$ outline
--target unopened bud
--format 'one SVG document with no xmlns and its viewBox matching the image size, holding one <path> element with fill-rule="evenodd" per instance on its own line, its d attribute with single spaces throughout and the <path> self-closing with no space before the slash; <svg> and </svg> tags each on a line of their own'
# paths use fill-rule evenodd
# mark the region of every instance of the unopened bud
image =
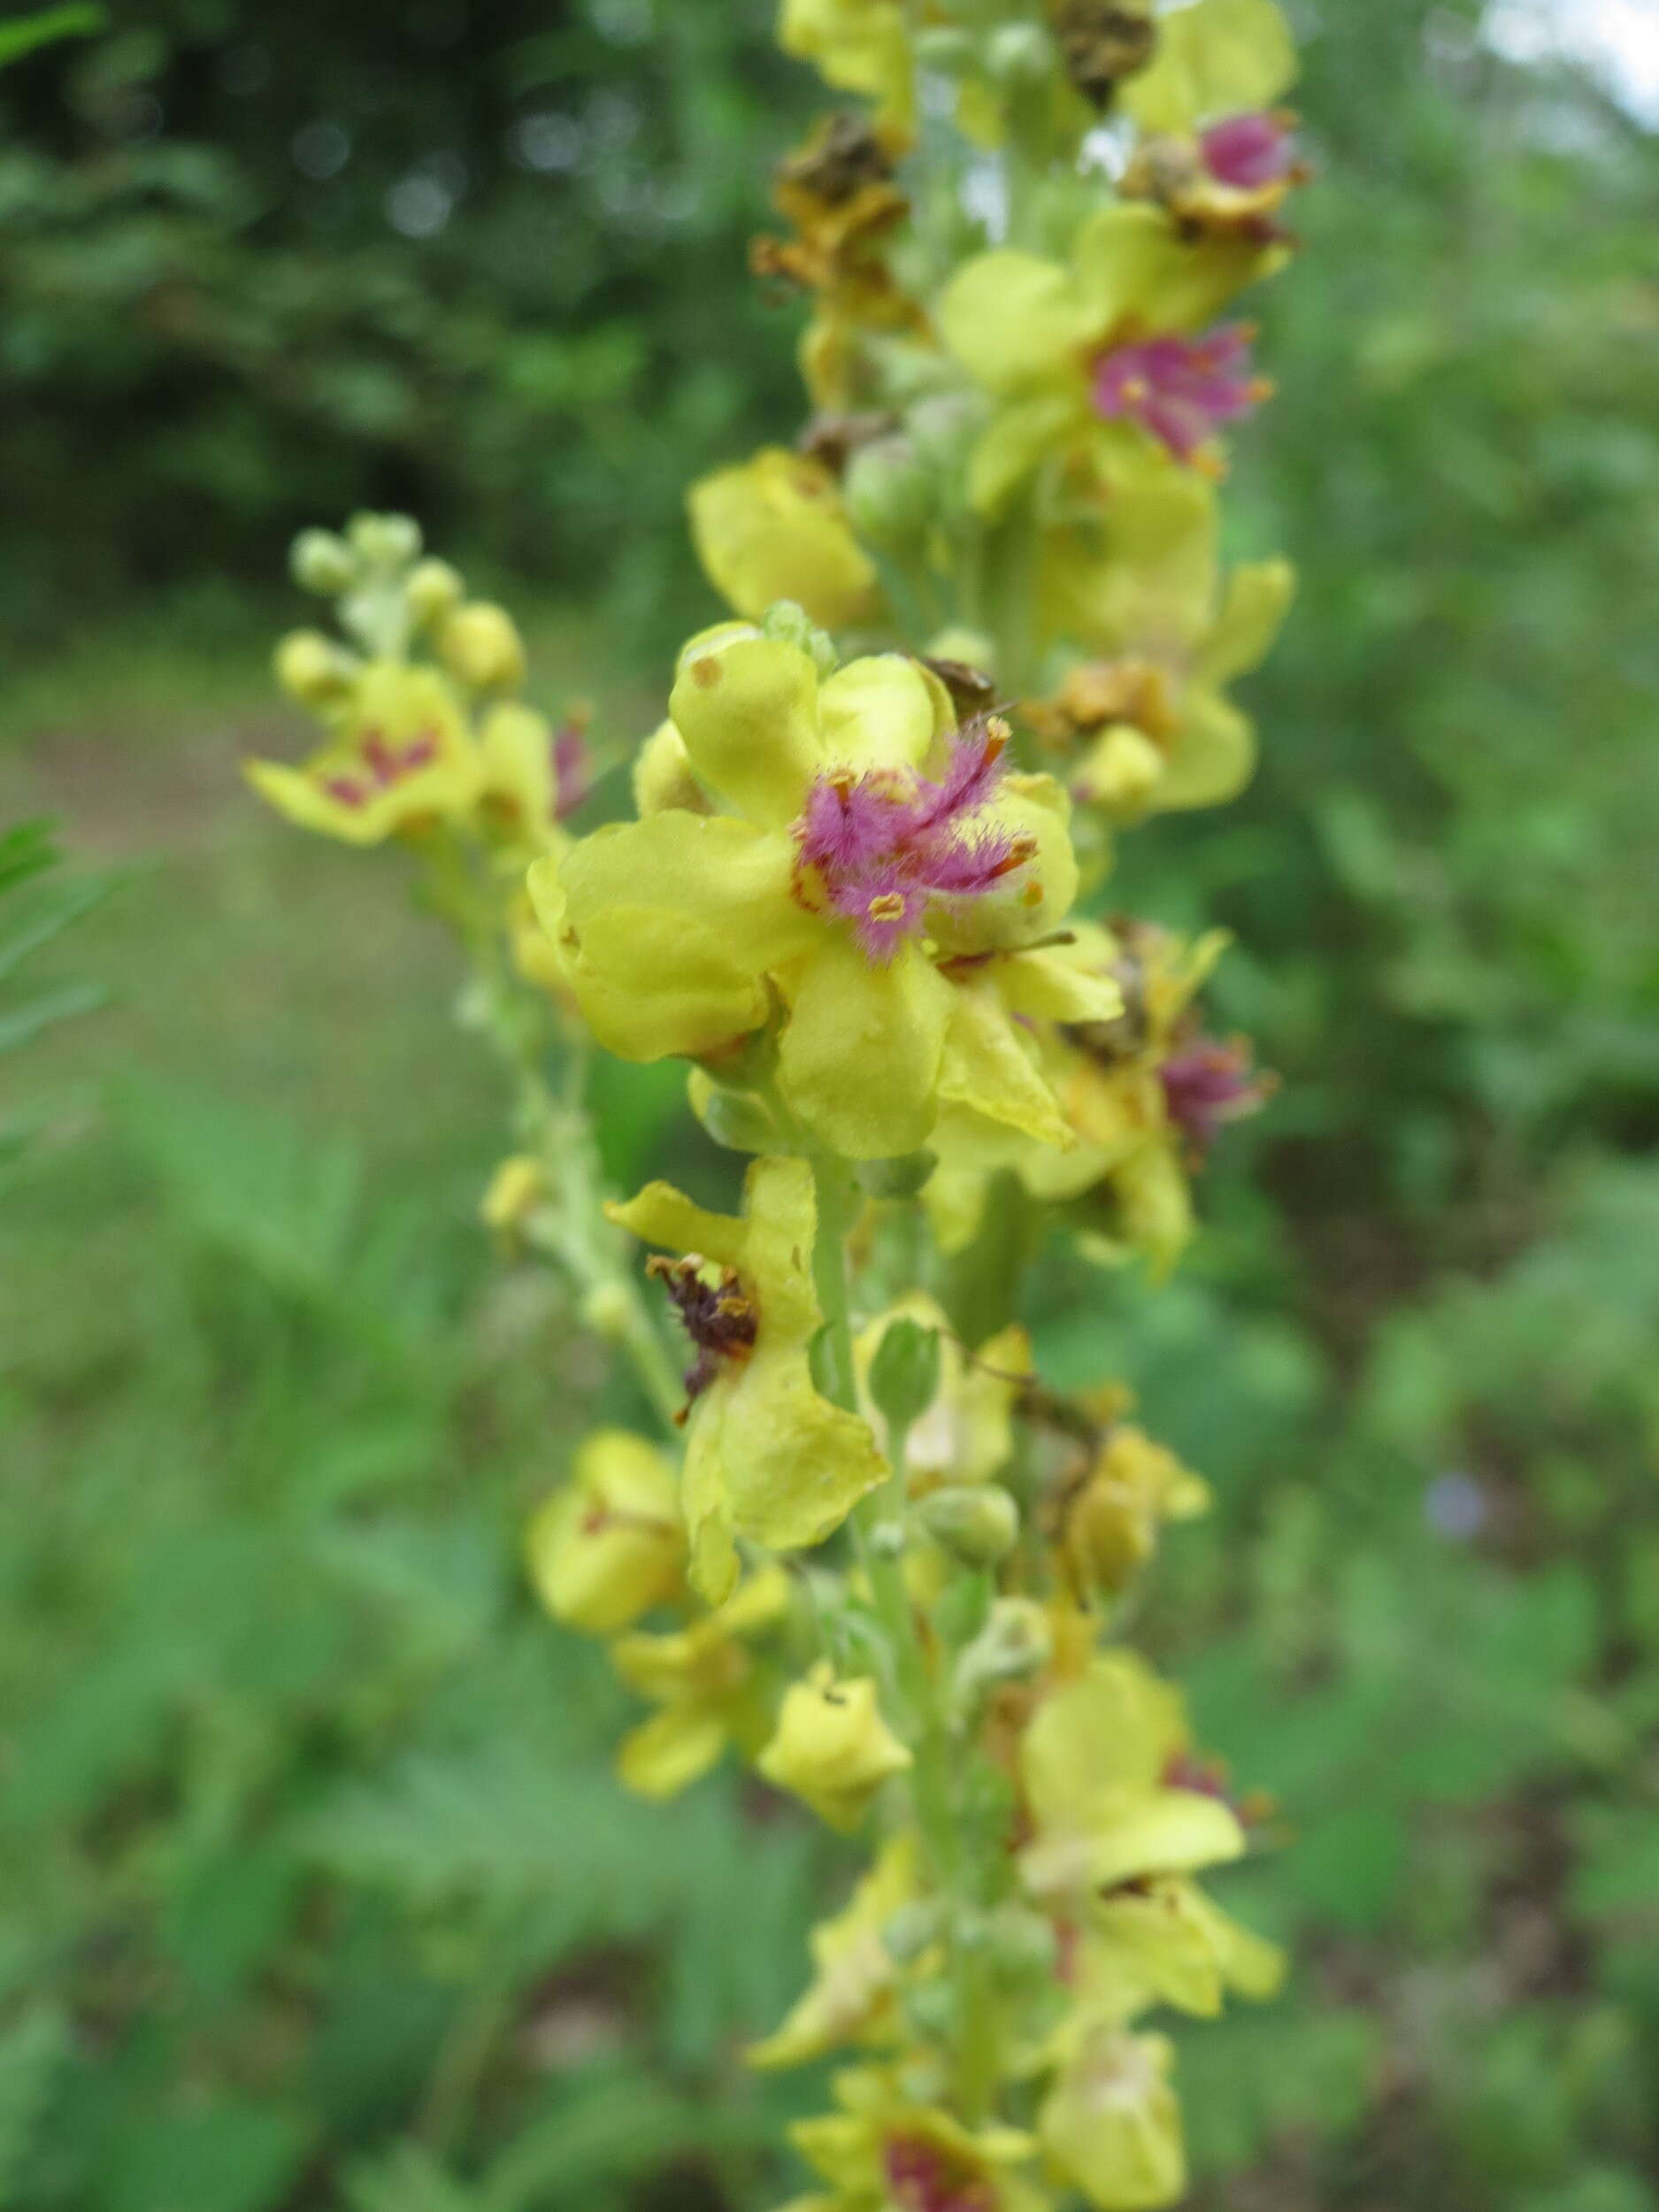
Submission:
<svg viewBox="0 0 1659 2212">
<path fill-rule="evenodd" d="M 1048 1920 L 1017 1904 L 1004 1904 L 987 1916 L 985 1948 L 999 1977 L 1011 1983 L 1046 1985 L 1054 1978 L 1058 1947 L 1054 1927 Z"/>
<path fill-rule="evenodd" d="M 936 479 L 907 438 L 890 436 L 874 440 L 858 451 L 849 465 L 842 489 L 847 510 L 857 533 L 879 548 L 909 545 L 926 529 L 935 511 Z"/>
<path fill-rule="evenodd" d="M 941 1361 L 939 1331 L 902 1316 L 888 1324 L 875 1350 L 869 1371 L 869 1394 L 895 1435 L 909 1430 L 932 1403 L 939 1390 Z"/>
<path fill-rule="evenodd" d="M 1103 733 L 1083 758 L 1074 782 L 1075 795 L 1085 802 L 1102 805 L 1119 819 L 1133 820 L 1143 811 L 1166 772 L 1165 757 L 1153 741 L 1130 724 L 1117 724 Z"/>
<path fill-rule="evenodd" d="M 280 688 L 303 705 L 318 710 L 336 703 L 349 694 L 359 666 L 355 657 L 318 630 L 297 630 L 280 639 L 273 656 L 273 670 Z"/>
<path fill-rule="evenodd" d="M 833 674 L 837 664 L 836 649 L 827 633 L 813 622 L 801 606 L 793 601 L 779 600 L 769 605 L 762 618 L 761 630 L 764 636 L 795 645 L 812 658 L 822 678 Z"/>
<path fill-rule="evenodd" d="M 422 548 L 422 532 L 412 518 L 401 514 L 378 514 L 363 512 L 352 517 L 346 528 L 352 550 L 365 562 L 381 568 L 397 568 L 418 560 Z"/>
<path fill-rule="evenodd" d="M 855 1171 L 860 1186 L 872 1198 L 902 1200 L 918 1196 L 937 1167 L 937 1155 L 924 1149 L 896 1157 L 858 1163 Z"/>
<path fill-rule="evenodd" d="M 994 1566 L 1011 1552 L 1019 1540 L 1019 1512 L 1014 1498 L 998 1485 L 949 1486 L 929 1493 L 920 1504 L 920 1517 L 929 1534 L 964 1565 L 978 1569 Z"/>
<path fill-rule="evenodd" d="M 501 1162 L 492 1176 L 480 1205 L 480 1216 L 487 1227 L 511 1237 L 521 1229 L 528 1217 L 547 1194 L 547 1174 L 543 1164 L 532 1155 L 513 1155 Z"/>
<path fill-rule="evenodd" d="M 290 547 L 289 564 L 292 577 L 302 589 L 326 597 L 339 596 L 350 588 L 355 580 L 357 566 L 350 546 L 336 533 L 314 527 L 298 534 Z"/>
<path fill-rule="evenodd" d="M 454 611 L 444 622 L 438 641 L 439 655 L 452 676 L 476 691 L 514 689 L 522 682 L 526 669 L 525 649 L 518 630 L 507 611 L 490 602 L 467 602 Z"/>
<path fill-rule="evenodd" d="M 763 1104 L 750 1094 L 719 1086 L 701 1068 L 692 1070 L 687 1087 L 691 1107 L 709 1135 L 724 1149 L 758 1154 L 778 1148 L 778 1126 Z"/>
<path fill-rule="evenodd" d="M 695 775 L 682 736 L 672 720 L 664 720 L 640 748 L 631 774 L 636 812 L 641 819 L 670 809 L 705 814 L 710 810 L 708 798 Z"/>
<path fill-rule="evenodd" d="M 581 1302 L 580 1318 L 583 1327 L 608 1342 L 620 1342 L 627 1336 L 633 1317 L 633 1303 L 627 1290 L 618 1284 L 603 1282 L 589 1290 Z"/>
<path fill-rule="evenodd" d="M 914 35 L 914 49 L 918 67 L 949 76 L 964 75 L 973 66 L 978 52 L 977 42 L 968 31 L 956 25 L 922 27 Z"/>
<path fill-rule="evenodd" d="M 949 1982 L 942 1978 L 920 1984 L 906 1990 L 902 2000 L 908 2022 L 918 2037 L 926 2041 L 946 2041 L 954 2035 L 957 2015 L 956 1993 Z"/>
<path fill-rule="evenodd" d="M 941 1922 L 941 1907 L 935 1902 L 916 1901 L 900 1907 L 881 1927 L 881 1940 L 891 1959 L 901 1965 L 911 1963 L 940 1939 Z"/>
<path fill-rule="evenodd" d="M 461 575 L 450 564 L 437 558 L 428 558 L 417 563 L 403 586 L 407 603 L 417 622 L 424 626 L 436 626 L 457 607 L 464 597 L 465 587 Z"/>
</svg>

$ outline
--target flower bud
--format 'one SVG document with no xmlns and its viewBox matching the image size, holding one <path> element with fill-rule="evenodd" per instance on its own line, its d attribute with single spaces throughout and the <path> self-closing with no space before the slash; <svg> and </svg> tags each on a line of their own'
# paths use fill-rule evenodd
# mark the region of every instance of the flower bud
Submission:
<svg viewBox="0 0 1659 2212">
<path fill-rule="evenodd" d="M 838 658 L 833 642 L 826 631 L 812 622 L 800 604 L 787 599 L 772 602 L 764 611 L 760 626 L 763 635 L 794 644 L 811 657 L 822 678 L 833 673 Z"/>
<path fill-rule="evenodd" d="M 299 703 L 314 710 L 338 703 L 349 694 L 359 666 L 354 656 L 317 630 L 297 630 L 280 639 L 273 657 L 273 668 L 279 686 Z"/>
<path fill-rule="evenodd" d="M 1129 724 L 1118 724 L 1103 732 L 1082 760 L 1073 781 L 1073 792 L 1081 802 L 1102 805 L 1119 819 L 1133 820 L 1141 814 L 1165 773 L 1165 757 L 1151 739 Z"/>
<path fill-rule="evenodd" d="M 902 1200 L 917 1197 L 931 1178 L 938 1165 L 937 1154 L 923 1149 L 896 1157 L 856 1164 L 855 1172 L 861 1187 L 870 1196 L 879 1199 Z"/>
<path fill-rule="evenodd" d="M 435 557 L 420 561 L 410 572 L 404 586 L 405 599 L 418 625 L 430 627 L 441 622 L 460 604 L 465 589 L 460 573 L 449 564 Z"/>
<path fill-rule="evenodd" d="M 351 549 L 338 534 L 315 527 L 300 533 L 292 542 L 289 557 L 290 573 L 300 588 L 326 598 L 340 595 L 350 588 L 356 578 L 357 564 Z"/>
<path fill-rule="evenodd" d="M 986 1917 L 984 1948 L 999 1977 L 1009 1983 L 1047 1985 L 1054 1980 L 1058 1948 L 1055 1928 L 1049 1920 L 1015 1903 L 1003 1904 Z"/>
<path fill-rule="evenodd" d="M 875 1350 L 869 1370 L 869 1393 L 895 1437 L 908 1430 L 932 1403 L 939 1389 L 941 1363 L 939 1332 L 905 1316 L 890 1322 Z"/>
<path fill-rule="evenodd" d="M 1019 1538 L 1019 1510 L 1011 1494 L 996 1485 L 949 1486 L 929 1493 L 920 1505 L 920 1517 L 929 1534 L 963 1564 L 978 1570 L 993 1566 L 1011 1553 Z"/>
<path fill-rule="evenodd" d="M 634 1305 L 628 1291 L 619 1283 L 602 1283 L 590 1289 L 580 1302 L 580 1317 L 583 1327 L 607 1342 L 622 1342 L 627 1336 L 634 1316 Z"/>
<path fill-rule="evenodd" d="M 494 603 L 477 601 L 464 603 L 448 616 L 438 636 L 438 651 L 445 665 L 456 679 L 474 690 L 505 690 L 518 687 L 526 673 L 526 654 L 518 629 L 507 611 Z"/>
<path fill-rule="evenodd" d="M 480 1205 L 480 1217 L 487 1227 L 507 1237 L 516 1236 L 547 1194 L 547 1172 L 542 1162 L 533 1156 L 519 1154 L 503 1160 L 493 1173 Z"/>
<path fill-rule="evenodd" d="M 914 35 L 914 49 L 918 67 L 950 76 L 964 75 L 972 68 L 978 53 L 977 42 L 969 32 L 957 26 L 936 26 L 919 28 Z"/>
<path fill-rule="evenodd" d="M 913 1962 L 941 1938 L 942 1910 L 937 1901 L 915 1901 L 896 1909 L 881 1927 L 881 1941 L 889 1956 L 901 1965 Z"/>
<path fill-rule="evenodd" d="M 715 1143 L 726 1149 L 756 1154 L 777 1148 L 780 1136 L 775 1121 L 754 1094 L 718 1086 L 703 1068 L 693 1068 L 688 1079 L 687 1094 L 694 1112 Z"/>
<path fill-rule="evenodd" d="M 833 1828 L 849 1832 L 858 1824 L 884 1780 L 912 1765 L 911 1754 L 887 1726 L 879 1711 L 875 1682 L 869 1677 L 839 1680 L 826 1662 L 786 1693 L 774 1733 L 756 1761 L 759 1772 L 776 1786 L 797 1795 Z"/>
<path fill-rule="evenodd" d="M 588 1437 L 579 1450 L 571 1478 L 534 1515 L 526 1532 L 526 1560 L 532 1581 L 549 1611 L 565 1624 L 605 1635 L 623 1629 L 679 1591 L 685 1548 L 676 1482 L 666 1459 L 645 1440 L 621 1430 L 603 1429 Z"/>
<path fill-rule="evenodd" d="M 927 527 L 936 506 L 936 480 L 909 440 L 895 435 L 875 440 L 860 449 L 849 464 L 842 489 L 847 509 L 856 531 L 879 548 L 895 548 L 910 544 Z"/>
<path fill-rule="evenodd" d="M 346 528 L 351 548 L 364 562 L 381 568 L 396 568 L 413 562 L 419 557 L 423 540 L 419 527 L 412 518 L 400 514 L 377 514 L 364 512 L 352 517 Z"/>
</svg>

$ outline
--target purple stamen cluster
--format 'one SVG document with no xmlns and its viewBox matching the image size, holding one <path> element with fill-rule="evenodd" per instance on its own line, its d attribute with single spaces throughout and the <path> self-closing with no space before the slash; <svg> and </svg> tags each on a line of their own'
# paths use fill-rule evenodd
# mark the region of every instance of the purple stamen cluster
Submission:
<svg viewBox="0 0 1659 2212">
<path fill-rule="evenodd" d="M 358 741 L 358 756 L 365 773 L 362 776 L 337 775 L 326 779 L 323 787 L 329 796 L 349 807 L 359 807 L 414 772 L 431 764 L 438 757 L 438 739 L 435 732 L 423 732 L 402 745 L 392 743 L 380 730 L 370 730 Z"/>
<path fill-rule="evenodd" d="M 1094 365 L 1093 396 L 1095 411 L 1107 419 L 1132 419 L 1157 439 L 1179 460 L 1188 463 L 1220 425 L 1248 414 L 1267 395 L 1268 388 L 1251 373 L 1250 348 L 1254 331 L 1247 325 L 1220 326 L 1198 340 L 1170 335 L 1119 345 L 1101 355 Z"/>
<path fill-rule="evenodd" d="M 973 821 L 995 796 L 1010 735 L 1007 723 L 995 716 L 977 717 L 956 734 L 943 776 L 936 780 L 915 772 L 878 769 L 858 774 L 835 770 L 815 780 L 795 831 L 800 851 L 798 878 L 810 872 L 817 883 L 802 886 L 805 896 L 817 887 L 831 910 L 853 923 L 859 945 L 872 964 L 887 964 L 903 941 L 919 933 L 929 901 L 936 897 L 973 898 L 983 895 L 1033 855 L 1033 841 Z"/>
<path fill-rule="evenodd" d="M 949 2160 L 941 2148 L 920 2139 L 895 2137 L 883 2145 L 883 2176 L 893 2203 L 903 2212 L 994 2212 L 996 2193 L 987 2178 Z"/>
<path fill-rule="evenodd" d="M 584 721 L 573 716 L 554 732 L 550 747 L 554 791 L 554 819 L 563 821 L 582 803 L 591 787 L 593 778 L 592 755 L 587 743 Z"/>
<path fill-rule="evenodd" d="M 1202 132 L 1198 143 L 1205 167 L 1216 182 L 1250 192 L 1289 178 L 1295 165 L 1292 119 L 1265 111 L 1233 116 Z"/>
<path fill-rule="evenodd" d="M 759 1313 L 733 1270 L 723 1270 L 718 1284 L 705 1279 L 707 1263 L 695 1254 L 676 1260 L 656 1256 L 648 1263 L 648 1273 L 662 1281 L 680 1321 L 697 1354 L 683 1378 L 688 1402 L 695 1402 L 718 1377 L 725 1364 L 747 1359 L 757 1340 Z"/>
<path fill-rule="evenodd" d="M 1267 1092 L 1263 1083 L 1251 1076 L 1249 1048 L 1241 1042 L 1227 1044 L 1201 1037 L 1162 1064 L 1158 1071 L 1170 1118 L 1200 1153 L 1209 1149 L 1224 1125 L 1260 1106 Z"/>
</svg>

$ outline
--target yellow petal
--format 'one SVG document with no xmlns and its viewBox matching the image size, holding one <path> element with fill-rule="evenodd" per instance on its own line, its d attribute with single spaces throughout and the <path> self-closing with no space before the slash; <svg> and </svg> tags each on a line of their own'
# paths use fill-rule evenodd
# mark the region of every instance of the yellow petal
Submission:
<svg viewBox="0 0 1659 2212">
<path fill-rule="evenodd" d="M 1231 574 L 1219 614 L 1202 647 L 1196 664 L 1199 680 L 1218 687 L 1257 667 L 1270 652 L 1294 595 L 1296 573 L 1288 561 L 1276 559 L 1237 566 Z"/>
<path fill-rule="evenodd" d="M 610 1634 L 629 1624 L 678 1590 L 684 1547 L 677 1484 L 664 1455 L 642 1438 L 617 1429 L 601 1429 L 582 1441 L 568 1481 L 542 1505 L 526 1530 L 526 1558 L 533 1583 L 553 1617 L 591 1632 Z"/>
<path fill-rule="evenodd" d="M 1197 4 L 1160 19 L 1158 47 L 1149 65 L 1121 86 L 1118 105 L 1147 132 L 1189 135 L 1205 122 L 1272 106 L 1296 80 L 1297 62 L 1294 42 L 1280 10 L 1269 0 L 1195 0 Z"/>
<path fill-rule="evenodd" d="M 1026 394 L 1035 386 L 1064 379 L 1077 367 L 1074 356 L 1099 330 L 1099 319 L 1064 265 L 1020 251 L 1004 248 L 966 261 L 947 284 L 936 305 L 935 323 L 945 346 L 975 380 L 999 397 Z"/>
<path fill-rule="evenodd" d="M 939 700 L 943 688 L 918 662 L 902 654 L 891 653 L 858 659 L 840 669 L 824 683 L 818 699 L 820 750 L 824 762 L 862 772 L 876 767 L 918 767 L 923 764 L 940 730 Z"/>
<path fill-rule="evenodd" d="M 911 1766 L 912 1754 L 894 1734 L 880 1713 L 876 1685 L 872 1678 L 836 1678 L 826 1663 L 808 1680 L 795 1685 L 786 1693 L 774 1734 L 757 1760 L 757 1770 L 773 1785 L 802 1798 L 832 1826 L 846 1832 L 857 1824 L 883 1781 Z"/>
<path fill-rule="evenodd" d="M 602 1043 L 625 1059 L 713 1054 L 767 1020 L 771 1002 L 763 978 L 769 965 L 787 960 L 812 941 L 817 928 L 790 895 L 795 853 L 787 838 L 768 835 L 741 821 L 666 810 L 637 823 L 609 826 L 576 844 L 555 872 L 543 862 L 530 871 L 530 891 L 587 1018 Z"/>
<path fill-rule="evenodd" d="M 1173 2048 L 1164 2037 L 1133 2035 L 1112 2023 L 1087 2029 L 1039 2113 L 1038 2130 L 1044 2151 L 1064 2177 L 1076 2185 L 1101 2212 L 1148 2212 L 1177 2202 L 1186 2191 L 1186 2170 L 1179 2103 L 1168 2078 L 1173 2064 Z"/>
<path fill-rule="evenodd" d="M 1150 803 L 1156 810 L 1178 810 L 1225 803 L 1245 788 L 1255 770 L 1256 754 L 1254 725 L 1217 691 L 1194 685 L 1185 695 L 1180 726 L 1167 759 L 1163 775 L 1152 791 Z"/>
<path fill-rule="evenodd" d="M 720 1266 L 739 1269 L 744 1264 L 748 1248 L 748 1230 L 742 1220 L 703 1210 L 665 1181 L 652 1181 L 631 1201 L 609 1202 L 604 1210 L 611 1219 L 641 1240 L 679 1256 L 700 1255 Z"/>
<path fill-rule="evenodd" d="M 968 491 L 975 512 L 990 518 L 999 514 L 1013 494 L 1050 456 L 1064 450 L 1079 425 L 1087 426 L 1084 389 L 1079 377 L 1058 390 L 1041 390 L 1025 397 L 1008 401 L 998 409 L 974 444 L 969 464 Z"/>
<path fill-rule="evenodd" d="M 1060 947 L 1013 952 L 1003 956 L 996 965 L 996 987 L 1005 1005 L 1012 1011 L 1063 1024 L 1107 1022 L 1119 1018 L 1125 1008 L 1121 985 L 1106 972 L 1079 964 L 1067 957 L 1072 949 Z"/>
<path fill-rule="evenodd" d="M 1110 334 L 1194 332 L 1212 324 L 1244 287 L 1283 265 L 1288 250 L 1243 234 L 1187 240 L 1160 209 L 1143 202 L 1120 202 L 1100 211 L 1080 230 L 1076 248 L 1078 291 L 1092 303 L 1092 334 L 1103 341 Z"/>
<path fill-rule="evenodd" d="M 913 946 L 902 946 L 885 967 L 871 964 L 850 935 L 826 932 L 789 988 L 790 1016 L 781 1039 L 779 1077 L 787 1099 L 824 1143 L 848 1160 L 900 1156 L 922 1146 L 935 1118 L 937 1083 L 952 988 Z"/>
<path fill-rule="evenodd" d="M 990 1119 L 1018 1130 L 1042 1143 L 1068 1149 L 1076 1141 L 1039 1065 L 1032 1045 L 1018 1030 L 994 990 L 983 985 L 958 987 L 954 997 L 939 1078 L 940 1098 L 972 1109 Z"/>
<path fill-rule="evenodd" d="M 682 654 L 670 703 L 670 716 L 684 739 L 692 765 L 700 779 L 753 821 L 770 827 L 786 828 L 801 811 L 807 786 L 823 762 L 818 734 L 818 672 L 810 657 L 798 646 L 729 626 L 691 641 Z"/>
<path fill-rule="evenodd" d="M 825 628 L 840 629 L 869 618 L 879 598 L 874 565 L 853 535 L 834 478 L 821 464 L 783 449 L 766 449 L 748 462 L 706 475 L 691 488 L 687 501 L 695 548 L 710 582 L 739 613 L 757 620 L 775 600 L 793 600 Z"/>
<path fill-rule="evenodd" d="M 707 1772 L 718 1762 L 727 1742 L 727 1731 L 717 1713 L 705 1705 L 688 1703 L 668 1706 L 634 1728 L 625 1738 L 618 1753 L 617 1771 L 624 1785 L 641 1796 L 655 1800 L 670 1799 Z"/>
</svg>

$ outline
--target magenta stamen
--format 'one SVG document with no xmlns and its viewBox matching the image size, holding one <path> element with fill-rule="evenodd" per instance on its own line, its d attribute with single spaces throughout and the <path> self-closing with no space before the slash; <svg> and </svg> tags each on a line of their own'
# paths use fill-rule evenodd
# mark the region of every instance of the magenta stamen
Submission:
<svg viewBox="0 0 1659 2212">
<path fill-rule="evenodd" d="M 550 753 L 554 788 L 553 817 L 562 822 L 581 804 L 592 785 L 592 764 L 581 722 L 573 719 L 564 724 L 552 736 Z"/>
<path fill-rule="evenodd" d="M 366 795 L 361 786 L 353 779 L 342 775 L 324 780 L 322 787 L 326 795 L 342 805 L 357 809 L 365 803 Z"/>
<path fill-rule="evenodd" d="M 878 768 L 857 776 L 842 770 L 815 780 L 795 830 L 803 867 L 816 871 L 831 910 L 852 922 L 862 949 L 878 965 L 890 961 L 902 941 L 919 933 L 931 897 L 980 897 L 1030 855 L 1010 832 L 969 822 L 994 797 L 1009 736 L 1006 725 L 989 718 L 971 724 L 956 736 L 942 779 Z"/>
<path fill-rule="evenodd" d="M 1267 1094 L 1266 1087 L 1250 1074 L 1248 1048 L 1202 1038 L 1162 1064 L 1158 1071 L 1171 1119 L 1199 1150 L 1208 1150 L 1224 1125 L 1256 1109 Z"/>
<path fill-rule="evenodd" d="M 883 2150 L 883 2176 L 894 2204 L 905 2212 L 993 2212 L 996 2193 L 987 2177 L 956 2166 L 939 2147 L 919 2139 L 895 2138 L 887 2139 Z"/>
<path fill-rule="evenodd" d="M 1095 363 L 1093 396 L 1095 410 L 1102 418 L 1136 420 L 1179 459 L 1188 462 L 1220 424 L 1247 415 L 1263 396 L 1263 388 L 1250 373 L 1250 331 L 1242 325 L 1219 326 L 1198 341 L 1171 335 L 1118 346 L 1102 355 Z"/>
<path fill-rule="evenodd" d="M 1294 164 L 1293 133 L 1287 123 L 1268 112 L 1240 114 L 1212 126 L 1200 135 L 1200 150 L 1206 169 L 1218 183 L 1248 192 L 1280 181 L 1289 175 Z"/>
<path fill-rule="evenodd" d="M 323 780 L 322 789 L 338 803 L 353 808 L 364 805 L 373 793 L 382 793 L 412 772 L 431 764 L 439 758 L 440 744 L 436 731 L 423 731 L 400 747 L 391 743 L 379 728 L 364 732 L 357 742 L 357 755 L 367 772 L 367 783 L 354 776 L 337 776 Z"/>
</svg>

